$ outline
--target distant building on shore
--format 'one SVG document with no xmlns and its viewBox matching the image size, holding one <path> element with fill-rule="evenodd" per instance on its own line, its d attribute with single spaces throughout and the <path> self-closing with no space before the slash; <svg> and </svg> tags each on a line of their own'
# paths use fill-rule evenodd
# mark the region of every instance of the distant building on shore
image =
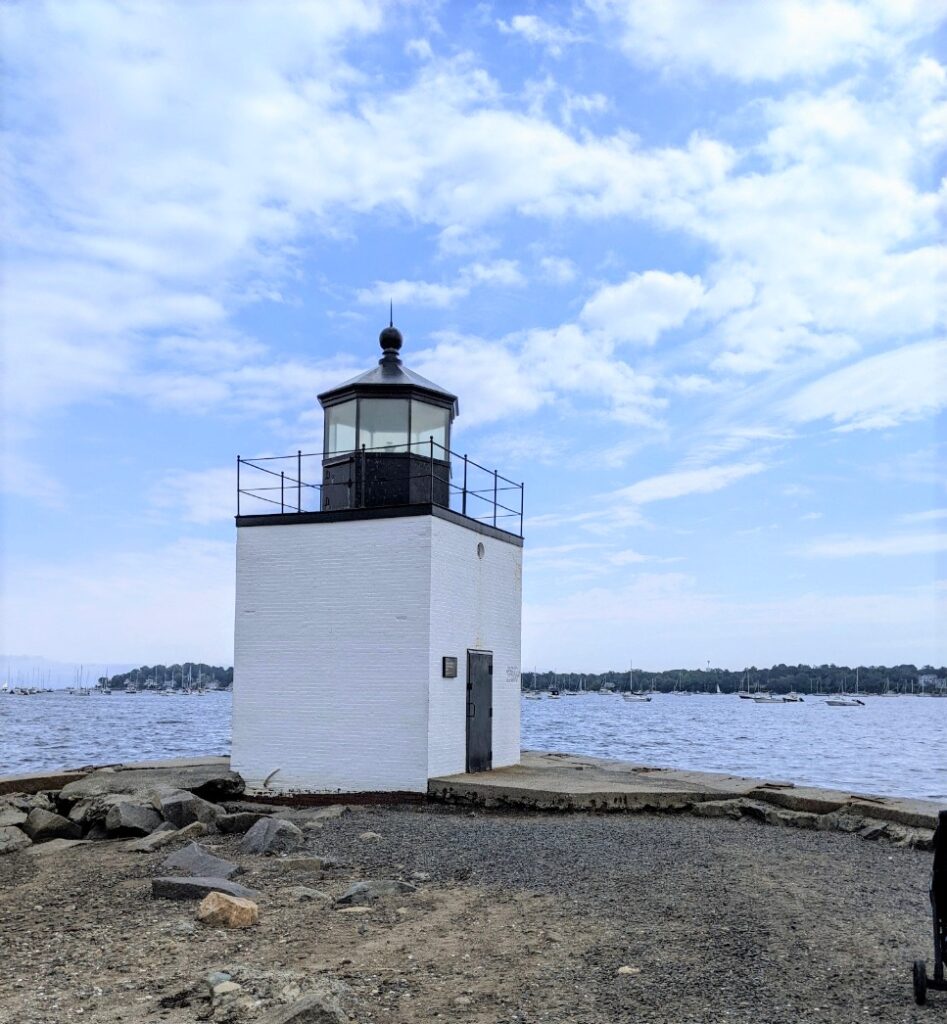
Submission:
<svg viewBox="0 0 947 1024">
<path fill-rule="evenodd" d="M 426 791 L 428 778 L 518 763 L 520 752 L 520 655 L 523 486 L 451 450 L 451 430 L 458 411 L 458 398 L 403 366 L 401 333 L 390 324 L 379 336 L 383 355 L 377 367 L 319 396 L 326 420 L 322 453 L 238 460 L 236 591 L 232 763 L 252 790 L 285 793 Z"/>
</svg>

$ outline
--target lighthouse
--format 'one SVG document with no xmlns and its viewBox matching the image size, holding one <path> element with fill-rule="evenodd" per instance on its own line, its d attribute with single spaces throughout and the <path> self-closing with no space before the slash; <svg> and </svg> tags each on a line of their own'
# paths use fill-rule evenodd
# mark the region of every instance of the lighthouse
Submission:
<svg viewBox="0 0 947 1024">
<path fill-rule="evenodd" d="M 235 635 L 231 763 L 253 793 L 292 794 L 426 792 L 428 778 L 517 764 L 520 754 L 520 675 L 523 485 L 451 448 L 459 398 L 403 365 L 401 333 L 391 324 L 380 333 L 381 359 L 372 369 L 317 396 L 324 413 L 323 451 L 238 460 Z"/>
</svg>

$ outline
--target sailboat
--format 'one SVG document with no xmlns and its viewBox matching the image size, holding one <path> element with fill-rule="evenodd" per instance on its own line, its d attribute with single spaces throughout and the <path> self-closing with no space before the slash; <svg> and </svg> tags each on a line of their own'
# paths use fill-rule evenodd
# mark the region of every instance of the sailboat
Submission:
<svg viewBox="0 0 947 1024">
<path fill-rule="evenodd" d="M 629 690 L 622 695 L 624 700 L 630 702 L 650 702 L 652 698 L 649 694 L 634 692 L 633 685 L 633 663 L 630 663 L 629 684 Z"/>
</svg>

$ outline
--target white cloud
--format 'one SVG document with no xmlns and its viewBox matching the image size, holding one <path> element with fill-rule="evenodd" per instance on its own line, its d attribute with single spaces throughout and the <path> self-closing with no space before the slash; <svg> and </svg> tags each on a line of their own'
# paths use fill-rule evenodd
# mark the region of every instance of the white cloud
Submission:
<svg viewBox="0 0 947 1024">
<path fill-rule="evenodd" d="M 613 565 L 622 566 L 641 563 L 654 560 L 654 556 L 645 555 L 633 549 L 625 549 L 611 555 L 609 559 Z"/>
<path fill-rule="evenodd" d="M 566 257 L 554 257 L 548 256 L 540 259 L 539 263 L 543 280 L 556 284 L 569 284 L 577 277 L 578 269 L 573 261 Z"/>
<path fill-rule="evenodd" d="M 802 547 L 799 552 L 807 557 L 818 558 L 845 558 L 863 556 L 889 556 L 932 555 L 947 552 L 947 533 L 933 533 L 929 534 L 907 534 L 878 537 L 856 536 L 842 536 L 822 538 Z"/>
<path fill-rule="evenodd" d="M 0 592 L 1 650 L 43 651 L 47 657 L 87 662 L 173 663 L 187 658 L 221 664 L 232 664 L 234 590 L 233 543 L 183 539 L 167 546 L 140 550 L 90 552 L 81 557 L 27 565 L 8 564 L 8 578 L 16 583 Z"/>
<path fill-rule="evenodd" d="M 901 522 L 913 524 L 931 522 L 943 519 L 947 519 L 947 508 L 936 508 L 914 513 L 905 514 L 899 517 Z"/>
<path fill-rule="evenodd" d="M 669 274 L 659 271 L 648 271 L 642 274 L 633 274 L 622 284 L 603 287 L 587 301 L 581 312 L 581 320 L 590 327 L 601 330 L 616 341 L 637 342 L 652 346 L 663 331 L 681 325 L 700 302 L 704 290 L 700 280 L 681 273 Z"/>
<path fill-rule="evenodd" d="M 519 35 L 530 42 L 542 46 L 553 56 L 560 56 L 566 46 L 580 41 L 581 37 L 567 29 L 549 23 L 535 15 L 515 15 L 509 21 L 497 20 L 497 26 L 501 33 Z"/>
<path fill-rule="evenodd" d="M 942 0 L 915 0 L 896 4 L 886 0 L 781 0 L 761 3 L 749 0 L 586 0 L 589 7 L 607 21 L 620 27 L 620 45 L 630 57 L 645 64 L 708 71 L 741 81 L 776 80 L 792 75 L 812 75 L 824 73 L 839 65 L 859 64 L 932 28 L 947 10 Z"/>
<path fill-rule="evenodd" d="M 720 490 L 739 480 L 760 473 L 768 468 L 764 462 L 750 462 L 706 467 L 679 471 L 648 478 L 615 492 L 616 496 L 636 505 L 686 496 L 692 494 L 705 494 Z"/>
<path fill-rule="evenodd" d="M 361 289 L 357 292 L 356 299 L 361 305 L 373 305 L 382 308 L 391 300 L 399 306 L 426 306 L 436 308 L 447 308 L 469 293 L 469 287 L 462 284 L 447 285 L 416 280 L 402 280 L 393 281 L 376 281 L 371 288 Z"/>
<path fill-rule="evenodd" d="M 786 403 L 785 409 L 789 418 L 797 422 L 808 422 L 829 418 L 842 430 L 890 428 L 903 422 L 929 417 L 947 405 L 947 341 L 935 340 L 906 345 L 850 365 L 806 386 Z"/>
<path fill-rule="evenodd" d="M 489 262 L 474 262 L 462 268 L 453 284 L 445 284 L 406 280 L 392 281 L 376 281 L 371 288 L 361 289 L 357 292 L 357 301 L 364 305 L 384 305 L 391 299 L 396 305 L 423 306 L 446 308 L 470 294 L 473 288 L 480 286 L 505 287 L 522 287 L 526 282 L 515 260 L 499 259 Z"/>
<path fill-rule="evenodd" d="M 883 589 L 824 594 L 816 592 L 745 601 L 701 586 L 691 574 L 646 572 L 627 577 L 620 585 L 582 587 L 564 596 L 543 594 L 525 603 L 523 620 L 524 662 L 558 666 L 560 670 L 605 670 L 626 663 L 630 653 L 642 668 L 668 669 L 711 659 L 714 665 L 739 670 L 750 664 L 796 663 L 943 663 L 947 655 L 947 638 L 937 624 L 947 618 L 947 588 L 937 584 L 905 589 Z"/>
<path fill-rule="evenodd" d="M 191 471 L 177 471 L 166 474 L 152 489 L 149 498 L 152 507 L 164 511 L 173 511 L 176 518 L 188 523 L 206 524 L 230 520 L 236 513 L 236 470 L 234 465 Z"/>
</svg>

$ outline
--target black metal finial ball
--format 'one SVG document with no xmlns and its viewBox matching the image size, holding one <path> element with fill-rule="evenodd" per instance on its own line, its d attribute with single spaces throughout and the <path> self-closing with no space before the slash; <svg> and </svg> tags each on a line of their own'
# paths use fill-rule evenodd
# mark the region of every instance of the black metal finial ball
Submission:
<svg viewBox="0 0 947 1024">
<path fill-rule="evenodd" d="M 401 349 L 403 343 L 403 339 L 400 331 L 391 324 L 382 330 L 379 336 L 379 341 L 380 345 L 383 350 L 393 350 L 397 351 Z"/>
</svg>

